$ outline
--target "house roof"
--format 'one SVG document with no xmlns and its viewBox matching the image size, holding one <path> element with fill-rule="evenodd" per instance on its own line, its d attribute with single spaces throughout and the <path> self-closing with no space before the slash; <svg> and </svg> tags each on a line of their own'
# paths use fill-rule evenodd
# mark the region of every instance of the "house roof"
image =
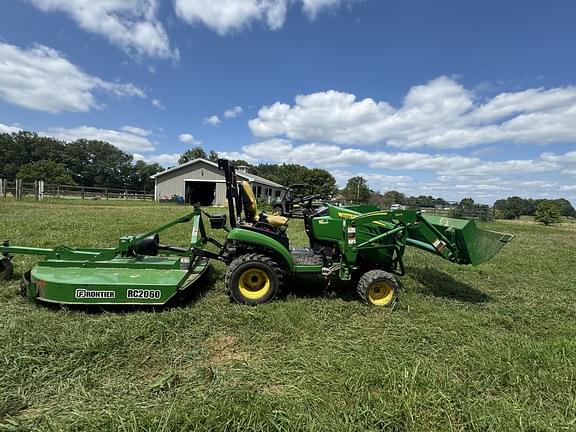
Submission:
<svg viewBox="0 0 576 432">
<path fill-rule="evenodd" d="M 251 173 L 238 173 L 237 171 L 236 175 L 240 174 L 244 176 L 249 178 L 249 180 L 258 183 L 268 186 L 285 189 L 286 187 L 282 185 L 262 177 L 255 175 Z"/>
<path fill-rule="evenodd" d="M 150 177 L 154 179 L 163 176 L 163 175 L 171 172 L 176 171 L 199 162 L 203 162 L 216 168 L 218 168 L 218 164 L 212 161 L 202 158 L 197 158 L 183 164 L 176 166 L 155 174 Z M 279 188 L 286 188 L 284 186 L 262 177 L 249 173 L 242 172 L 236 171 L 236 175 L 251 182 L 256 182 L 268 186 Z"/>
</svg>

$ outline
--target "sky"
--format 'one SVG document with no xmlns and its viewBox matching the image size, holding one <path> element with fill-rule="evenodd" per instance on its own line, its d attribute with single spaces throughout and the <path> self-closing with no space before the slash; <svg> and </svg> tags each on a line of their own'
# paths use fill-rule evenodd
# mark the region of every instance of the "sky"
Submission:
<svg viewBox="0 0 576 432">
<path fill-rule="evenodd" d="M 569 0 L 544 1 L 528 0 L 483 1 L 437 0 L 2 0 L 0 7 L 0 132 L 27 130 L 69 141 L 81 138 L 105 140 L 143 160 L 172 167 L 185 149 L 199 145 L 226 157 L 243 159 L 252 163 L 294 163 L 330 170 L 342 187 L 351 176 L 362 175 L 374 191 L 398 190 L 408 195 L 433 195 L 456 201 L 468 196 L 487 205 L 502 197 L 567 198 L 576 206 L 576 2 Z"/>
</svg>

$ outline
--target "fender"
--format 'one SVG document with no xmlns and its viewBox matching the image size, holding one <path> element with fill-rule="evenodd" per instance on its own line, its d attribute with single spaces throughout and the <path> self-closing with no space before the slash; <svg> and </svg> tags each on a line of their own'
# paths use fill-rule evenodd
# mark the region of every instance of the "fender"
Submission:
<svg viewBox="0 0 576 432">
<path fill-rule="evenodd" d="M 240 228 L 233 228 L 228 234 L 227 239 L 250 244 L 255 244 L 271 250 L 279 255 L 283 260 L 287 270 L 291 272 L 295 271 L 295 263 L 288 249 L 278 241 L 262 233 Z"/>
</svg>

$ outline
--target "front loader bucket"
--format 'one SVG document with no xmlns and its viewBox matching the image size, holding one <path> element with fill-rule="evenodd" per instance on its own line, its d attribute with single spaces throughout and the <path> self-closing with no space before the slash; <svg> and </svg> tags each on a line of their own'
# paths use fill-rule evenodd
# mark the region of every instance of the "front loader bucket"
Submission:
<svg viewBox="0 0 576 432">
<path fill-rule="evenodd" d="M 473 220 L 467 220 L 435 216 L 423 215 L 423 218 L 449 239 L 454 238 L 458 253 L 458 263 L 477 265 L 490 259 L 496 255 L 504 245 L 512 240 L 513 235 L 478 228 Z"/>
</svg>

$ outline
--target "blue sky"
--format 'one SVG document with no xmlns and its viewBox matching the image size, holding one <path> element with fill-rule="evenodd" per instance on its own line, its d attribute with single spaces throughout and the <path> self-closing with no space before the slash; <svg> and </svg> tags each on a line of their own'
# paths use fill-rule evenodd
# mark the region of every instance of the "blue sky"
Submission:
<svg viewBox="0 0 576 432">
<path fill-rule="evenodd" d="M 364 175 L 373 189 L 384 191 L 395 189 L 410 195 L 433 195 L 455 200 L 468 196 L 485 203 L 511 195 L 539 198 L 567 197 L 576 205 L 576 62 L 574 55 L 576 3 L 570 0 L 545 1 L 321 0 L 3 0 L 0 15 L 0 131 L 30 130 L 64 139 L 91 138 L 104 139 L 144 160 L 173 165 L 182 151 L 194 145 L 253 162 L 289 162 L 329 169 L 342 186 L 351 175 Z"/>
</svg>

